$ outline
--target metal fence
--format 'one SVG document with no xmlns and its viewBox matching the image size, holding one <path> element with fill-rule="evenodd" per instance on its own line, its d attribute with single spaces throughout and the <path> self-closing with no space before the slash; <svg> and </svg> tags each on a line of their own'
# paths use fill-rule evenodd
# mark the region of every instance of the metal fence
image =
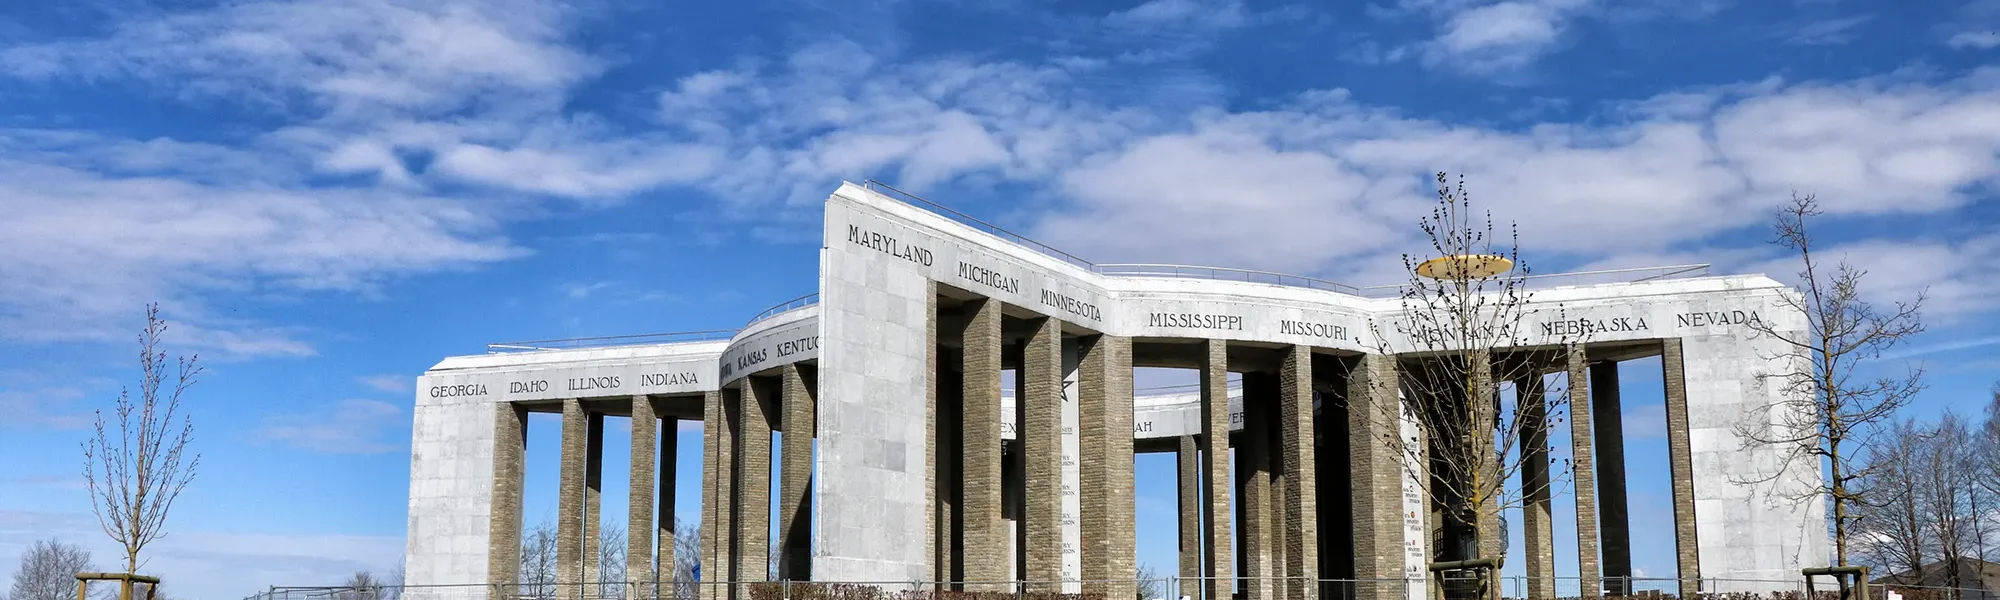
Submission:
<svg viewBox="0 0 2000 600">
<path fill-rule="evenodd" d="M 1439 579 L 1364 579 L 1232 578 L 1216 597 L 1208 593 L 1210 579 L 1172 577 L 1130 580 L 953 582 L 945 584 L 923 581 L 885 582 L 639 582 L 584 584 L 531 583 L 501 586 L 480 584 L 404 586 L 275 586 L 243 600 L 1181 600 L 1232 600 L 1248 596 L 1271 597 L 1277 592 L 1299 591 L 1303 600 L 1348 600 L 1425 597 L 1429 600 L 1483 600 L 1490 598 L 1475 579 L 1455 577 Z M 1706 578 L 1693 581 L 1699 600 L 1842 600 L 1830 578 L 1820 578 L 1810 595 L 1805 578 L 1762 580 Z M 1554 590 L 1546 600 L 1582 599 L 1580 580 L 1572 576 L 1543 580 L 1520 577 L 1501 577 L 1497 594 L 1504 600 L 1543 600 L 1541 589 Z M 1890 600 L 1892 590 L 1903 600 L 2000 600 L 1992 591 L 1976 589 L 1870 584 L 1869 600 Z M 1683 581 L 1670 578 L 1605 578 L 1601 596 L 1658 599 L 1679 598 Z M 1255 590 L 1269 590 L 1275 593 L 1249 593 Z"/>
</svg>

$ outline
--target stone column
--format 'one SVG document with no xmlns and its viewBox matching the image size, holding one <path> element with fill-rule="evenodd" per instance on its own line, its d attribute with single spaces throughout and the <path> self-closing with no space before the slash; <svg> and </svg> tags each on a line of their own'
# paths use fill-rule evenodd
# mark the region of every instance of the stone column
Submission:
<svg viewBox="0 0 2000 600">
<path fill-rule="evenodd" d="M 1398 396 L 1399 385 L 1396 361 L 1391 355 L 1365 355 L 1357 359 L 1348 379 L 1348 444 L 1352 471 L 1355 578 L 1362 581 L 1356 584 L 1355 597 L 1359 600 L 1403 600 L 1408 592 L 1408 586 L 1399 580 L 1405 576 L 1405 549 L 1403 509 L 1403 459 L 1387 442 L 1400 432 L 1401 401 Z"/>
<path fill-rule="evenodd" d="M 604 431 L 604 414 L 592 412 L 588 416 L 586 476 L 583 516 L 584 520 L 582 557 L 585 595 L 593 597 L 602 597 L 605 592 L 600 576 L 602 508 L 602 470 Z"/>
<path fill-rule="evenodd" d="M 630 464 L 629 475 L 627 541 L 625 573 L 627 582 L 652 582 L 653 554 L 655 468 L 658 421 L 650 397 L 639 395 L 631 398 L 630 439 Z M 652 590 L 644 585 L 627 585 L 624 597 L 634 600 L 653 598 Z"/>
<path fill-rule="evenodd" d="M 495 600 L 517 597 L 523 515 L 523 476 L 525 468 L 527 414 L 524 408 L 514 403 L 504 402 L 495 404 L 492 510 L 490 518 L 488 581 L 491 585 L 490 596 Z"/>
<path fill-rule="evenodd" d="M 1292 345 L 1287 351 L 1280 368 L 1279 377 L 1280 395 L 1277 419 L 1280 463 L 1283 483 L 1279 505 L 1283 507 L 1284 574 L 1287 578 L 1283 597 L 1289 600 L 1305 600 L 1319 577 L 1317 466 L 1315 452 L 1313 373 L 1313 355 L 1309 347 Z"/>
<path fill-rule="evenodd" d="M 746 582 L 760 582 L 769 580 L 770 495 L 771 477 L 771 427 L 769 419 L 773 397 L 762 381 L 754 377 L 745 377 L 741 382 L 737 466 L 736 542 L 737 548 L 735 580 Z"/>
<path fill-rule="evenodd" d="M 1233 577 L 1232 553 L 1233 547 L 1227 519 L 1231 512 L 1228 442 L 1229 424 L 1227 389 L 1227 344 L 1224 340 L 1205 340 L 1200 376 L 1203 456 L 1201 468 L 1204 477 L 1203 500 L 1206 546 L 1204 557 L 1205 596 L 1194 600 L 1226 600 L 1231 597 Z"/>
<path fill-rule="evenodd" d="M 996 582 L 1005 580 L 1013 562 L 1008 530 L 1002 514 L 1004 480 L 1002 475 L 1001 386 L 1002 357 L 1001 304 L 993 299 L 966 303 L 969 319 L 963 337 L 963 369 L 961 426 L 962 458 L 963 561 L 966 581 Z M 988 585 L 984 591 L 1002 591 L 1006 586 Z"/>
<path fill-rule="evenodd" d="M 1695 598 L 1700 590 L 1700 574 L 1689 428 L 1685 367 L 1682 341 L 1676 338 L 1662 340 L 1662 362 L 1665 393 L 1665 407 L 1675 523 L 1676 560 L 1681 598 Z"/>
<path fill-rule="evenodd" d="M 714 567 L 719 564 L 719 540 L 726 536 L 718 534 L 729 530 L 717 527 L 720 522 L 718 507 L 724 504 L 718 485 L 721 479 L 720 444 L 718 440 L 724 427 L 722 416 L 722 391 L 704 392 L 703 401 L 703 437 L 700 512 L 698 523 L 701 533 L 699 554 L 695 561 L 709 572 L 701 574 L 703 582 L 714 580 L 715 574 Z M 696 600 L 719 600 L 722 596 L 709 586 L 696 586 Z"/>
<path fill-rule="evenodd" d="M 1631 560 L 1625 479 L 1625 465 L 1623 452 L 1622 407 L 1619 391 L 1617 362 L 1605 361 L 1591 365 L 1590 372 L 1595 431 L 1597 480 L 1603 573 L 1609 595 L 1630 595 Z"/>
<path fill-rule="evenodd" d="M 1079 416 L 1081 443 L 1081 472 L 1080 476 L 1082 557 L 1084 592 L 1122 598 L 1137 593 L 1132 585 L 1102 583 L 1131 580 L 1136 576 L 1135 551 L 1135 484 L 1133 438 L 1134 397 L 1129 338 L 1100 334 L 1085 349 L 1079 384 Z"/>
<path fill-rule="evenodd" d="M 564 399 L 562 403 L 562 426 L 557 507 L 557 596 L 559 600 L 580 600 L 584 573 L 583 552 L 586 457 L 588 444 L 588 417 L 578 399 Z"/>
<path fill-rule="evenodd" d="M 940 492 L 940 485 L 947 480 L 943 471 L 947 463 L 940 454 L 940 448 L 944 447 L 940 395 L 939 296 L 936 282 L 926 280 L 924 297 L 925 339 L 921 349 L 925 358 L 925 455 L 929 460 L 929 468 L 925 471 L 924 500 L 926 524 L 924 533 L 925 555 L 928 564 L 925 572 L 935 583 L 933 591 L 947 591 L 950 570 L 949 541 L 944 533 L 949 530 L 948 500 Z M 790 572 L 781 563 L 781 574 Z M 790 561 L 788 548 L 787 557 L 781 560 Z"/>
<path fill-rule="evenodd" d="M 939 589 L 947 591 L 961 591 L 964 577 L 961 544 L 963 537 L 962 485 L 963 479 L 961 466 L 963 442 L 961 409 L 962 375 L 957 369 L 958 357 L 952 357 L 951 365 L 938 368 L 938 430 L 936 475 L 936 513 L 933 518 L 937 525 L 934 544 L 935 578 L 940 582 Z"/>
<path fill-rule="evenodd" d="M 1036 322 L 1027 340 L 1022 364 L 1017 377 L 1017 399 L 1023 416 L 1016 434 L 1023 450 L 1026 484 L 1024 499 L 1023 523 L 1026 529 L 1024 539 L 1025 581 L 1048 585 L 1030 585 L 1029 591 L 1059 592 L 1062 562 L 1061 472 L 1062 410 L 1064 402 L 1061 322 L 1050 317 Z"/>
<path fill-rule="evenodd" d="M 1199 465 L 1199 451 L 1195 435 L 1181 435 L 1177 452 L 1177 464 L 1179 565 L 1178 576 L 1187 583 L 1182 586 L 1190 586 L 1202 576 L 1201 561 L 1201 517 Z M 1190 596 L 1198 595 L 1195 591 L 1184 587 L 1182 594 Z"/>
<path fill-rule="evenodd" d="M 1555 594 L 1551 506 L 1549 443 L 1547 438 L 1548 410 L 1545 383 L 1538 373 L 1516 381 L 1517 417 L 1520 421 L 1520 485 L 1523 496 L 1523 562 L 1529 600 L 1554 600 Z"/>
<path fill-rule="evenodd" d="M 1602 589 L 1598 542 L 1598 520 L 1596 502 L 1596 476 L 1593 446 L 1593 411 L 1586 351 L 1581 345 L 1571 345 L 1567 353 L 1567 370 L 1570 389 L 1571 440 L 1577 526 L 1580 594 L 1586 598 L 1600 597 Z"/>
<path fill-rule="evenodd" d="M 657 466 L 658 493 L 656 498 L 658 506 L 655 522 L 655 539 L 658 544 L 656 581 L 677 583 L 681 580 L 677 569 L 679 550 L 677 543 L 677 515 L 675 509 L 678 448 L 678 418 L 664 417 L 661 424 Z M 660 590 L 662 595 L 676 591 L 674 586 Z"/>
<path fill-rule="evenodd" d="M 1278 390 L 1273 374 L 1260 372 L 1245 372 L 1242 381 L 1244 427 L 1241 442 L 1236 449 L 1235 483 L 1240 503 L 1236 512 L 1241 586 L 1245 600 L 1271 600 L 1272 555 L 1270 526 L 1273 520 L 1270 483 L 1271 476 L 1268 432 L 1270 428 L 1269 416 Z"/>
<path fill-rule="evenodd" d="M 781 368 L 781 395 L 783 407 L 783 445 L 780 490 L 780 576 L 782 580 L 809 581 L 811 556 L 811 486 L 813 447 L 816 425 L 816 401 L 799 364 L 790 364 Z"/>
<path fill-rule="evenodd" d="M 702 524 L 705 541 L 712 547 L 711 556 L 702 563 L 703 593 L 713 594 L 714 600 L 729 600 L 735 596 L 733 586 L 719 585 L 733 579 L 733 568 L 736 550 L 734 517 L 735 513 L 736 445 L 734 432 L 739 395 L 733 388 L 709 393 L 707 398 L 711 408 L 713 427 L 705 432 L 705 444 L 711 451 L 708 470 L 712 476 L 707 485 L 713 492 L 713 503 L 704 506 L 705 513 L 713 517 Z"/>
<path fill-rule="evenodd" d="M 1500 399 L 1497 386 L 1493 379 L 1492 351 L 1482 349 L 1472 352 L 1471 387 L 1468 393 L 1477 395 L 1467 400 L 1475 419 L 1474 423 L 1477 439 L 1476 468 L 1483 486 L 1492 485 L 1498 490 L 1504 490 L 1494 443 L 1500 408 Z M 1500 525 L 1499 493 L 1491 493 L 1483 500 L 1477 510 L 1476 523 L 1479 556 L 1496 559 L 1503 555 L 1507 541 Z M 1490 581 L 1495 586 L 1491 597 L 1498 598 L 1499 572 L 1492 572 Z M 1476 495 L 1481 490 L 1470 490 Z"/>
</svg>

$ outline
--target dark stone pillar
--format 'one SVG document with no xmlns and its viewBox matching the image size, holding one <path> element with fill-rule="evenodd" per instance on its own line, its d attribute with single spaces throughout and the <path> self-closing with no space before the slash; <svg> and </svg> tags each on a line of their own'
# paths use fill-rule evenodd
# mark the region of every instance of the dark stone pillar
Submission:
<svg viewBox="0 0 2000 600">
<path fill-rule="evenodd" d="M 526 409 L 509 402 L 495 404 L 495 440 L 493 466 L 492 509 L 489 525 L 489 582 L 492 586 L 492 599 L 512 598 L 518 595 L 522 527 L 527 418 Z"/>
<path fill-rule="evenodd" d="M 1179 543 L 1179 576 L 1183 581 L 1194 582 L 1201 576 L 1201 518 L 1199 460 L 1197 437 L 1193 435 L 1184 435 L 1179 438 L 1177 454 L 1178 523 Z M 1184 594 L 1193 596 L 1192 590 L 1185 590 Z"/>
<path fill-rule="evenodd" d="M 806 581 L 811 580 L 812 465 L 813 443 L 816 433 L 816 398 L 804 371 L 808 367 L 792 364 L 781 367 L 780 393 L 782 409 L 783 445 L 780 479 L 780 559 L 779 572 L 781 580 Z"/>
<path fill-rule="evenodd" d="M 1194 600 L 1225 600 L 1231 597 L 1233 542 L 1227 519 L 1231 512 L 1229 455 L 1228 450 L 1229 422 L 1227 388 L 1227 342 L 1220 340 L 1205 340 L 1200 373 L 1200 401 L 1202 421 L 1202 441 L 1203 502 L 1205 530 L 1204 575 L 1208 578 L 1204 587 L 1205 596 Z"/>
<path fill-rule="evenodd" d="M 1595 430 L 1598 501 L 1601 514 L 1600 529 L 1603 572 L 1607 593 L 1619 596 L 1630 595 L 1631 557 L 1623 449 L 1622 410 L 1616 362 L 1606 361 L 1592 364 L 1590 370 Z"/>
<path fill-rule="evenodd" d="M 1540 374 L 1516 380 L 1518 418 L 1521 424 L 1520 449 L 1520 471 L 1523 507 L 1524 572 L 1527 578 L 1527 593 L 1529 600 L 1551 600 L 1555 599 L 1554 558 L 1551 507 L 1550 471 L 1546 390 Z"/>
<path fill-rule="evenodd" d="M 1023 581 L 1031 582 L 1028 591 L 1059 592 L 1062 573 L 1062 411 L 1065 404 L 1061 321 L 1044 317 L 1033 324 L 1024 351 L 1023 362 L 1016 379 L 1016 404 L 1022 417 L 1016 430 L 1016 437 L 1023 450 L 1025 512 L 1021 523 L 1025 530 L 1022 552 L 1026 567 Z"/>
<path fill-rule="evenodd" d="M 962 504 L 964 529 L 963 548 L 966 581 L 995 582 L 1010 579 L 1009 565 L 1013 562 L 1003 510 L 1004 481 L 1001 422 L 1001 378 L 1002 362 L 1001 303 L 991 300 L 980 300 L 965 305 L 969 318 L 963 337 L 962 369 L 963 377 L 961 418 L 963 487 Z M 987 586 L 987 591 L 1003 591 L 1005 586 Z"/>
<path fill-rule="evenodd" d="M 1572 459 L 1575 488 L 1575 501 L 1580 594 L 1586 598 L 1600 597 L 1602 589 L 1599 549 L 1593 418 L 1591 384 L 1589 380 L 1587 357 L 1583 346 L 1577 345 L 1568 348 L 1567 359 L 1568 382 L 1570 386 Z"/>
<path fill-rule="evenodd" d="M 1662 360 L 1665 395 L 1665 407 L 1675 523 L 1676 558 L 1681 598 L 1695 598 L 1699 592 L 1700 574 L 1691 456 L 1683 347 L 1681 339 L 1667 339 L 1662 342 Z"/>
</svg>

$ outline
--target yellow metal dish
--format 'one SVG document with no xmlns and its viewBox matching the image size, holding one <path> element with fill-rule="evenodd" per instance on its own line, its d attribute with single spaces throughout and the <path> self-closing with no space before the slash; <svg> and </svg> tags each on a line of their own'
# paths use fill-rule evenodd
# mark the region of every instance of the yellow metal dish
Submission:
<svg viewBox="0 0 2000 600">
<path fill-rule="evenodd" d="M 1419 275 L 1433 279 L 1454 280 L 1488 277 L 1509 271 L 1513 266 L 1512 261 L 1504 257 L 1495 255 L 1456 255 L 1430 259 L 1418 265 L 1416 270 Z"/>
</svg>

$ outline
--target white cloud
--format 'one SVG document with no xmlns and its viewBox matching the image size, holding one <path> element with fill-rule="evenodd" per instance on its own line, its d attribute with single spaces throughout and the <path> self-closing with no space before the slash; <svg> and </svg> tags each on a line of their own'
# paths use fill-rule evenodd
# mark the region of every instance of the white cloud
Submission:
<svg viewBox="0 0 2000 600">
<path fill-rule="evenodd" d="M 381 391 L 394 394 L 410 394 L 414 388 L 414 378 L 408 375 L 390 374 L 381 374 L 358 377 L 357 381 L 368 387 Z"/>
<path fill-rule="evenodd" d="M 1664 404 L 1650 404 L 1626 409 L 1621 416 L 1624 436 L 1629 439 L 1665 439 L 1666 431 L 1665 408 Z"/>
<path fill-rule="evenodd" d="M 1948 46 L 1961 49 L 1989 49 L 2000 46 L 2000 32 L 1992 31 L 1967 31 L 1952 35 L 1946 42 Z"/>
<path fill-rule="evenodd" d="M 2000 47 L 2000 0 L 1970 0 L 1959 7 L 1954 16 L 1939 27 L 1949 47 L 1962 50 L 1984 50 Z"/>
<path fill-rule="evenodd" d="M 1405 236 L 1414 211 L 1423 210 L 1433 169 L 1466 173 L 1473 198 L 1505 221 L 1517 221 L 1530 252 L 1603 256 L 1662 255 L 1675 246 L 1761 224 L 1792 189 L 1815 191 L 1834 216 L 1933 212 L 1954 209 L 2000 181 L 2000 130 L 1983 124 L 2000 122 L 2000 78 L 1985 70 L 1956 80 L 1930 82 L 1893 79 L 1749 86 L 1674 97 L 1677 109 L 1588 125 L 1546 124 L 1524 131 L 1508 132 L 1416 119 L 1354 103 L 1341 93 L 1312 95 L 1288 109 L 1196 118 L 1189 131 L 1145 135 L 1060 173 L 1057 180 L 1071 203 L 1042 217 L 1035 235 L 1098 260 L 1198 260 L 1207 264 L 1346 275 L 1364 271 L 1355 264 L 1393 263 L 1394 252 L 1414 248 Z M 1285 249 L 1259 243 L 1274 227 L 1287 232 Z M 1720 262 L 1702 253 L 1682 262 Z"/>
<path fill-rule="evenodd" d="M 298 331 L 230 320 L 201 296 L 205 292 L 299 291 L 322 290 L 366 291 L 383 278 L 500 260 L 520 255 L 523 251 L 496 237 L 496 222 L 457 201 L 404 194 L 300 188 L 256 179 L 206 184 L 207 152 L 180 157 L 157 151 L 151 159 L 174 167 L 139 174 L 89 155 L 49 152 L 33 161 L 0 155 L 0 234 L 0 304 L 0 329 L 8 339 L 30 341 L 123 339 L 146 302 L 162 301 L 167 317 L 179 323 L 170 342 L 219 352 L 224 357 L 312 355 L 311 345 L 297 338 Z"/>
<path fill-rule="evenodd" d="M 1437 31 L 1428 39 L 1417 43 L 1400 45 L 1386 52 L 1371 48 L 1353 56 L 1366 62 L 1394 61 L 1413 56 L 1420 57 L 1426 66 L 1482 76 L 1508 75 L 1526 68 L 1561 45 L 1576 19 L 1597 9 L 1595 0 L 1507 0 L 1496 2 L 1461 0 L 1405 0 L 1396 6 L 1376 11 L 1382 16 L 1423 15 L 1436 22 Z"/>
<path fill-rule="evenodd" d="M 1855 16 L 1825 19 L 1804 24 L 1790 30 L 1785 37 L 1785 43 L 1793 45 L 1833 45 L 1844 44 L 1854 41 L 1857 37 L 1854 30 L 1872 19 L 1872 15 L 1859 15 Z"/>
<path fill-rule="evenodd" d="M 304 101 L 315 111 L 356 117 L 384 109 L 450 111 L 485 93 L 550 93 L 594 73 L 600 65 L 564 45 L 563 13 L 552 3 L 504 0 L 496 3 L 309 0 L 296 2 L 246 2 L 159 17 L 151 14 L 114 24 L 108 37 L 21 46 L 0 51 L 0 68 L 20 76 L 46 78 L 65 76 L 135 76 L 195 95 L 212 95 L 285 107 Z"/>
<path fill-rule="evenodd" d="M 355 572 L 365 570 L 383 574 L 401 565 L 405 544 L 402 537 L 332 534 L 307 531 L 228 532 L 174 527 L 168 535 L 147 546 L 140 573 L 162 575 L 173 596 L 196 598 L 232 598 L 244 595 L 247 590 L 265 589 L 274 582 L 334 585 Z M 86 513 L 15 510 L 0 510 L 0 556 L 16 556 L 36 540 L 55 538 L 83 545 L 105 569 L 123 553 L 103 536 L 93 515 Z"/>
<path fill-rule="evenodd" d="M 255 435 L 260 439 L 281 443 L 299 449 L 318 452 L 367 454 L 391 451 L 403 447 L 402 436 L 395 434 L 408 426 L 410 420 L 398 406 L 381 401 L 361 399 L 346 399 L 326 408 L 306 413 L 267 416 Z"/>
<path fill-rule="evenodd" d="M 1224 29 L 1243 26 L 1249 19 L 1240 0 L 1207 1 L 1203 0 L 1150 0 L 1132 8 L 1112 13 L 1105 18 L 1105 24 L 1116 27 L 1147 30 L 1161 28 Z"/>
</svg>

